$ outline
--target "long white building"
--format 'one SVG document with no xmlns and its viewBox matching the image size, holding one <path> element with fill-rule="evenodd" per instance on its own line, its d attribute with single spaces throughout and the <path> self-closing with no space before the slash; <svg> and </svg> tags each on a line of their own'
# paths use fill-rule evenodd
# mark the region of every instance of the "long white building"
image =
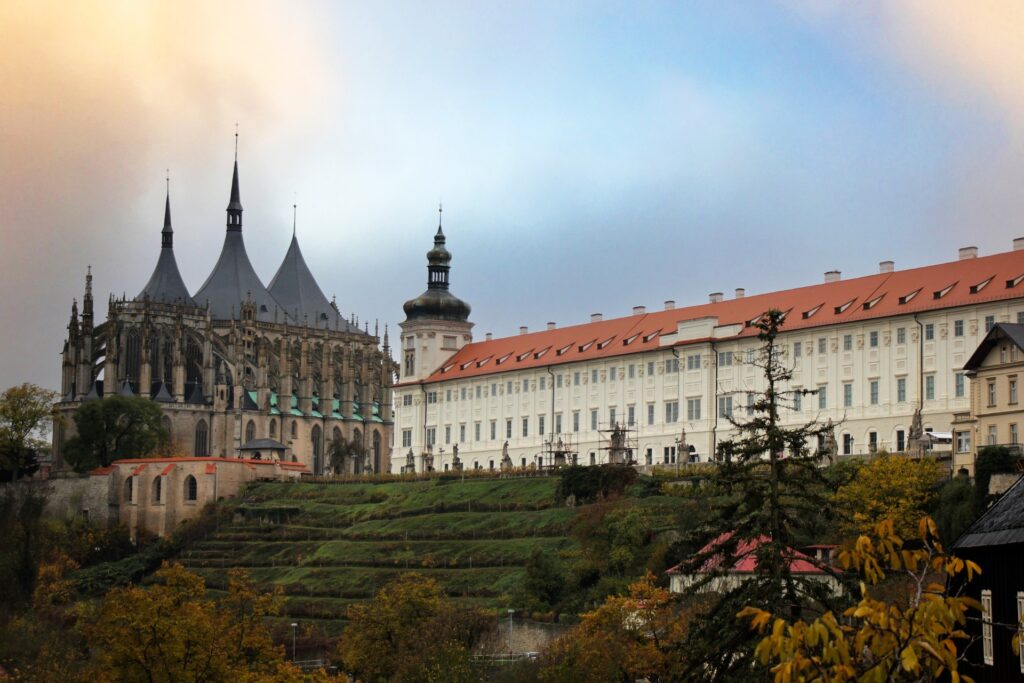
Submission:
<svg viewBox="0 0 1024 683">
<path fill-rule="evenodd" d="M 594 313 L 589 323 L 532 332 L 523 327 L 517 336 L 473 342 L 468 306 L 448 291 L 449 255 L 440 227 L 428 259 L 428 290 L 405 304 L 407 319 L 401 326 L 401 380 L 395 387 L 395 471 L 410 455 L 417 472 L 423 468 L 428 446 L 436 470 L 450 469 L 455 448 L 465 468 L 499 468 L 505 444 L 515 466 L 533 463 L 551 453 L 551 443 L 562 440 L 582 464 L 607 462 L 611 426 L 626 425 L 626 441 L 639 464 L 673 463 L 683 430 L 691 455 L 705 461 L 713 458 L 717 444 L 735 432 L 726 415 L 741 415 L 762 385 L 761 371 L 746 362 L 760 345 L 750 323 L 771 307 L 787 312 L 787 322 L 780 337 L 785 359 L 795 370 L 791 387 L 818 390 L 783 412 L 785 421 L 794 425 L 813 419 L 837 422 L 836 438 L 841 454 L 905 450 L 915 408 L 921 407 L 925 431 L 950 432 L 954 412 L 969 411 L 969 388 L 962 367 L 988 329 L 996 322 L 1024 322 L 1024 238 L 1014 240 L 1012 251 L 979 257 L 974 246 L 961 249 L 955 262 L 897 271 L 892 261 L 881 262 L 878 273 L 846 280 L 836 271 L 825 273 L 824 283 L 749 297 L 739 288 L 731 299 L 712 293 L 707 304 L 678 308 L 669 300 L 659 312 L 636 306 L 630 315 L 607 320 Z M 954 467 L 969 466 L 970 444 L 954 447 Z"/>
</svg>

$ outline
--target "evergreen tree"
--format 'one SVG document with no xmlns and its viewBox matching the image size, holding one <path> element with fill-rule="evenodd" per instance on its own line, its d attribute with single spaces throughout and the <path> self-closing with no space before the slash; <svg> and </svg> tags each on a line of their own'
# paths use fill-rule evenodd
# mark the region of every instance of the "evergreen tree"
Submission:
<svg viewBox="0 0 1024 683">
<path fill-rule="evenodd" d="M 833 599 L 824 583 L 792 572 L 791 565 L 796 556 L 793 548 L 815 542 L 813 535 L 822 525 L 822 518 L 831 516 L 833 488 L 819 469 L 820 455 L 808 449 L 808 443 L 832 428 L 813 421 L 796 427 L 782 427 L 779 411 L 793 405 L 793 396 L 812 394 L 813 390 L 787 388 L 793 371 L 784 364 L 777 338 L 786 315 L 779 310 L 770 310 L 755 324 L 762 346 L 752 363 L 764 373 L 765 390 L 757 396 L 744 419 L 729 417 L 737 434 L 719 445 L 718 456 L 721 461 L 712 483 L 716 494 L 708 501 L 711 508 L 707 523 L 694 532 L 695 547 L 703 547 L 681 570 L 688 574 L 699 571 L 701 578 L 686 589 L 704 605 L 705 614 L 696 618 L 685 644 L 688 654 L 686 680 L 741 681 L 762 677 L 752 656 L 755 639 L 747 624 L 739 621 L 736 614 L 747 605 L 780 615 L 793 616 L 831 606 Z M 754 574 L 740 583 L 713 583 L 745 553 L 757 560 Z M 720 589 L 718 595 L 710 591 L 713 586 Z"/>
</svg>

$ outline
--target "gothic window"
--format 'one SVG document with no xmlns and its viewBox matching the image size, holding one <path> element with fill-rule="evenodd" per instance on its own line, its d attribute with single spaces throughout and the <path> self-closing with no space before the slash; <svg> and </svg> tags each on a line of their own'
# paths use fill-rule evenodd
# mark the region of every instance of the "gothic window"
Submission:
<svg viewBox="0 0 1024 683">
<path fill-rule="evenodd" d="M 193 339 L 189 338 L 186 344 L 186 381 L 192 383 L 201 383 L 202 359 L 202 353 L 197 343 Z"/>
<path fill-rule="evenodd" d="M 269 426 L 269 432 L 270 438 L 277 438 L 277 429 L 276 420 L 271 420 Z"/>
<path fill-rule="evenodd" d="M 125 360 L 125 378 L 131 382 L 138 382 L 141 362 L 141 342 L 138 330 L 133 328 L 127 332 Z"/>
<path fill-rule="evenodd" d="M 153 333 L 151 337 L 148 352 L 149 357 L 148 362 L 151 369 L 151 377 L 154 381 L 162 379 L 161 373 L 162 367 L 160 360 L 160 340 L 158 335 Z"/>
<path fill-rule="evenodd" d="M 204 457 L 209 455 L 208 433 L 208 429 L 206 421 L 201 419 L 196 425 L 195 434 L 194 453 L 196 457 Z"/>
<path fill-rule="evenodd" d="M 162 502 L 161 493 L 162 495 L 162 484 L 163 476 L 158 476 L 154 478 L 153 485 L 153 498 L 154 502 L 158 503 Z"/>
<path fill-rule="evenodd" d="M 245 442 L 249 442 L 255 439 L 256 427 L 254 421 L 250 420 L 246 425 L 245 436 Z"/>
<path fill-rule="evenodd" d="M 293 421 L 291 425 L 291 438 L 293 439 L 297 438 L 297 421 Z"/>
<path fill-rule="evenodd" d="M 124 501 L 127 503 L 133 503 L 133 477 L 129 477 L 125 480 L 124 489 Z"/>
<path fill-rule="evenodd" d="M 381 437 L 379 431 L 374 431 L 373 436 L 372 449 L 373 447 L 373 472 L 376 474 L 381 472 Z"/>
<path fill-rule="evenodd" d="M 335 442 L 339 442 L 342 440 L 342 436 L 341 431 L 338 427 L 334 427 L 332 433 L 332 440 Z"/>
<path fill-rule="evenodd" d="M 314 473 L 319 474 L 320 472 L 321 447 L 322 437 L 322 432 L 319 425 L 315 425 L 311 431 L 311 435 L 313 458 L 313 467 Z"/>
<path fill-rule="evenodd" d="M 163 342 L 163 381 L 169 385 L 173 385 L 173 346 L 170 339 L 165 338 Z"/>
<path fill-rule="evenodd" d="M 196 478 L 192 475 L 188 475 L 185 480 L 184 485 L 184 495 L 186 501 L 195 502 L 198 498 L 198 486 Z"/>
</svg>

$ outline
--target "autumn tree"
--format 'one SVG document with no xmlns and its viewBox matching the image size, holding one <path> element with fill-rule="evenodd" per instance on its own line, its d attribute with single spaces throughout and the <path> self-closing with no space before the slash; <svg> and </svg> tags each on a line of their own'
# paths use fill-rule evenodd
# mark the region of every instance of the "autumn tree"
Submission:
<svg viewBox="0 0 1024 683">
<path fill-rule="evenodd" d="M 969 580 L 981 570 L 975 564 L 946 553 L 937 539 L 938 530 L 931 518 L 920 518 L 917 535 L 920 542 L 911 547 L 897 532 L 891 519 L 878 523 L 871 536 L 860 536 L 853 547 L 840 553 L 842 566 L 861 575 L 860 600 L 837 617 L 831 610 L 808 622 L 755 607 L 746 607 L 737 616 L 764 636 L 755 649 L 758 660 L 770 667 L 776 682 L 870 683 L 918 682 L 948 676 L 951 681 L 970 680 L 957 672 L 968 636 L 964 629 L 968 618 L 976 618 L 980 606 L 973 599 L 949 594 L 947 587 L 961 577 Z M 873 595 L 873 589 L 887 579 L 900 581 L 904 588 L 887 601 Z"/>
<path fill-rule="evenodd" d="M 7 388 L 0 396 L 0 481 L 10 481 L 32 473 L 37 469 L 36 456 L 37 450 L 46 446 L 45 435 L 50 428 L 53 415 L 53 404 L 57 397 L 56 393 L 29 383 Z"/>
<path fill-rule="evenodd" d="M 835 502 L 841 516 L 841 530 L 845 538 L 869 533 L 884 519 L 891 520 L 897 534 L 905 537 L 915 534 L 918 521 L 936 497 L 939 484 L 944 475 L 938 462 L 931 459 L 915 459 L 901 455 L 891 455 L 883 451 L 859 468 L 851 481 L 840 488 L 835 495 Z"/>
<path fill-rule="evenodd" d="M 284 658 L 283 647 L 274 645 L 263 618 L 278 613 L 279 594 L 262 594 L 252 586 L 244 570 L 232 570 L 229 575 L 227 596 L 218 602 L 207 596 L 203 578 L 179 566 L 165 564 L 156 574 L 157 584 L 149 587 L 133 586 L 111 589 L 83 630 L 93 651 L 89 669 L 93 679 L 121 683 L 168 683 L 185 680 L 204 681 L 299 681 L 303 678 Z"/>
<path fill-rule="evenodd" d="M 118 459 L 146 457 L 164 444 L 169 437 L 161 422 L 162 413 L 159 404 L 145 398 L 114 395 L 102 399 L 84 402 L 74 414 L 77 434 L 66 442 L 64 450 L 66 461 L 79 472 L 108 465 Z"/>
<path fill-rule="evenodd" d="M 348 625 L 342 634 L 337 653 L 346 670 L 367 683 L 379 681 L 474 681 L 469 658 L 473 646 L 494 628 L 494 619 L 475 609 L 460 607 L 447 597 L 436 580 L 416 573 L 405 573 L 387 584 L 369 602 L 350 606 L 347 612 Z"/>
<path fill-rule="evenodd" d="M 764 389 L 747 408 L 745 417 L 728 417 L 736 435 L 721 442 L 718 449 L 719 468 L 710 482 L 707 521 L 689 534 L 688 542 L 702 550 L 694 554 L 681 570 L 701 573 L 702 578 L 691 583 L 686 590 L 692 597 L 707 597 L 716 578 L 730 566 L 740 547 L 756 548 L 756 568 L 752 575 L 713 596 L 712 604 L 690 630 L 685 647 L 690 654 L 683 677 L 709 681 L 750 680 L 757 665 L 753 657 L 754 638 L 746 627 L 736 622 L 735 613 L 747 604 L 775 613 L 788 614 L 830 605 L 836 599 L 825 583 L 792 571 L 796 547 L 815 541 L 821 523 L 833 514 L 832 487 L 819 468 L 820 458 L 807 447 L 828 429 L 815 421 L 788 427 L 783 425 L 782 410 L 793 407 L 795 397 L 815 392 L 789 388 L 792 374 L 777 338 L 786 316 L 782 311 L 770 310 L 753 323 L 762 346 L 749 362 L 762 372 Z M 832 572 L 831 566 L 819 565 L 823 571 Z"/>
<path fill-rule="evenodd" d="M 685 657 L 682 643 L 689 624 L 688 616 L 682 609 L 678 597 L 655 585 L 655 576 L 649 573 L 644 578 L 630 585 L 627 596 L 611 596 L 596 610 L 583 615 L 581 622 L 553 642 L 542 655 L 540 680 L 561 683 L 646 680 L 653 682 L 677 680 Z"/>
</svg>

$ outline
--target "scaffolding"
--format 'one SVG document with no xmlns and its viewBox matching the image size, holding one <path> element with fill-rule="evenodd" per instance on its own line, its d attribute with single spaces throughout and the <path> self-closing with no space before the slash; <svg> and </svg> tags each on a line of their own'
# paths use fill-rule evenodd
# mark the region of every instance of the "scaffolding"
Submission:
<svg viewBox="0 0 1024 683">
<path fill-rule="evenodd" d="M 622 424 L 615 422 L 598 430 L 607 445 L 600 446 L 600 450 L 607 451 L 608 455 L 605 464 L 616 465 L 632 465 L 636 464 L 635 454 L 638 449 L 638 433 L 635 426 Z"/>
<path fill-rule="evenodd" d="M 576 465 L 578 458 L 578 440 L 573 434 L 553 434 L 544 441 L 543 449 L 540 455 L 540 467 L 554 469 L 570 465 Z"/>
</svg>

